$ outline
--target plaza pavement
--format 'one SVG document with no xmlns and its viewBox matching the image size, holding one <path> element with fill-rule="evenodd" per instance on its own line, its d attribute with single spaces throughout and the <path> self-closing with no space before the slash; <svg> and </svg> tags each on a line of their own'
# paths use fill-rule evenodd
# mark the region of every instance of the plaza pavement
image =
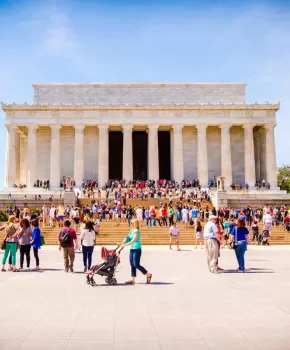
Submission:
<svg viewBox="0 0 290 350">
<path fill-rule="evenodd" d="M 64 273 L 61 254 L 56 247 L 44 247 L 40 253 L 42 272 L 0 273 L 0 349 L 114 349 L 135 350 L 210 349 L 290 349 L 290 247 L 252 247 L 247 253 L 247 263 L 248 273 L 240 274 L 231 271 L 218 275 L 211 274 L 207 271 L 204 253 L 185 246 L 181 252 L 169 251 L 167 247 L 144 247 L 142 262 L 153 274 L 152 284 L 144 285 L 144 277 L 139 275 L 136 286 L 126 286 L 122 284 L 130 275 L 128 260 L 128 248 L 122 254 L 117 279 L 120 284 L 116 286 L 105 285 L 103 278 L 96 276 L 96 280 L 103 286 L 92 287 L 87 285 L 82 270 L 81 253 L 76 256 L 76 274 Z M 220 261 L 220 266 L 232 270 L 237 266 L 233 251 L 223 250 Z M 94 261 L 99 260 L 100 246 L 94 251 Z"/>
</svg>

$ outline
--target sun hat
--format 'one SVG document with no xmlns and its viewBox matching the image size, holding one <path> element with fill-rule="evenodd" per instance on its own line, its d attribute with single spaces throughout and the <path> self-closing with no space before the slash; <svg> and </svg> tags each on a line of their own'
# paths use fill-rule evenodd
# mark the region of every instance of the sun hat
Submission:
<svg viewBox="0 0 290 350">
<path fill-rule="evenodd" d="M 217 216 L 213 215 L 212 214 L 209 218 L 209 220 L 217 219 Z"/>
</svg>

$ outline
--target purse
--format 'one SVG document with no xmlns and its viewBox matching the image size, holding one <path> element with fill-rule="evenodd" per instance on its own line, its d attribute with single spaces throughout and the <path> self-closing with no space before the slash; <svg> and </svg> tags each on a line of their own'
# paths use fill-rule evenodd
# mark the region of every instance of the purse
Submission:
<svg viewBox="0 0 290 350">
<path fill-rule="evenodd" d="M 6 248 L 6 244 L 7 234 L 1 244 L 1 248 L 0 246 L 1 250 L 5 250 Z"/>
<path fill-rule="evenodd" d="M 233 241 L 231 242 L 230 243 L 230 248 L 235 250 L 236 249 L 238 245 L 237 238 L 237 226 L 235 226 L 235 237 Z"/>
</svg>

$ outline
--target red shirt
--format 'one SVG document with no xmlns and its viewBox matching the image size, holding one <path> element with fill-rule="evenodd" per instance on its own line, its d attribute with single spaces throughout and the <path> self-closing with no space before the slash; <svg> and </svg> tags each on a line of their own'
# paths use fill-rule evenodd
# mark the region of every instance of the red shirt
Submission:
<svg viewBox="0 0 290 350">
<path fill-rule="evenodd" d="M 77 238 L 76 233 L 74 229 L 70 227 L 64 227 L 60 232 L 58 236 L 58 240 L 60 239 L 60 235 L 62 231 L 69 231 L 71 238 L 71 243 L 69 247 L 69 248 L 73 248 L 74 246 L 74 240 L 78 239 Z"/>
</svg>

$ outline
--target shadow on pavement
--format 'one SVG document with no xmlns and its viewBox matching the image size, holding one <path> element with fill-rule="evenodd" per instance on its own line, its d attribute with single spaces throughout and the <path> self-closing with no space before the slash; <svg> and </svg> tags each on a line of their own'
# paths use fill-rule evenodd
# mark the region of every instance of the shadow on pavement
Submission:
<svg viewBox="0 0 290 350">
<path fill-rule="evenodd" d="M 245 273 L 248 274 L 258 273 L 263 274 L 270 274 L 275 272 L 272 270 L 267 269 L 253 268 L 249 268 L 251 269 L 246 269 Z M 237 274 L 241 273 L 239 272 L 235 269 L 227 269 L 229 270 L 224 270 L 223 273 L 229 273 Z"/>
</svg>

